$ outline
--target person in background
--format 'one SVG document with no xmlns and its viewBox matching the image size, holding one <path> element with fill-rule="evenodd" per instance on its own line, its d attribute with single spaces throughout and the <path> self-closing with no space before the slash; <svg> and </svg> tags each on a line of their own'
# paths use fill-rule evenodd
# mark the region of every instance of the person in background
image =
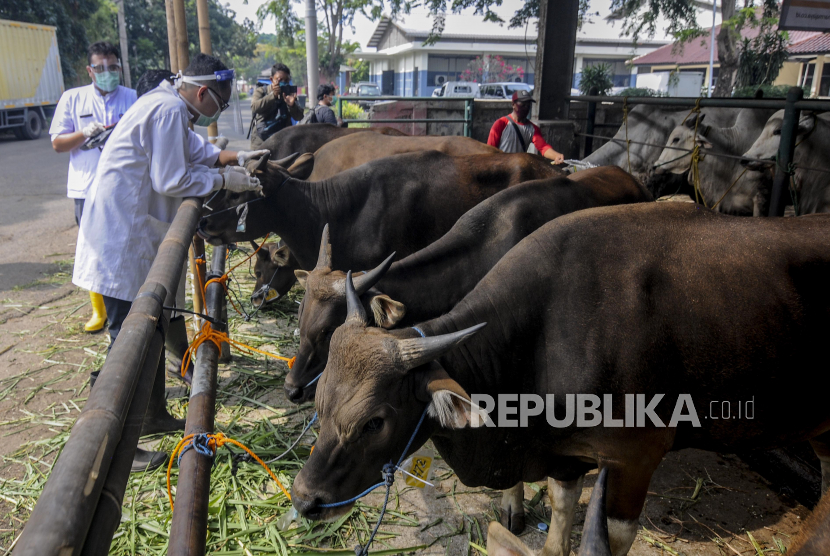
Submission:
<svg viewBox="0 0 830 556">
<path fill-rule="evenodd" d="M 109 317 L 111 343 L 115 342 L 133 301 L 148 275 L 159 247 L 184 197 L 203 197 L 221 189 L 237 192 L 262 191 L 259 182 L 242 168 L 233 168 L 264 152 L 215 151 L 205 158 L 205 151 L 192 152 L 188 122 L 205 127 L 218 120 L 233 92 L 234 72 L 212 56 L 197 54 L 173 85 L 164 80 L 135 103 L 113 130 L 102 153 L 88 197 L 78 239 L 72 280 L 77 286 L 102 293 Z M 165 367 L 162 353 L 153 380 L 148 407 L 143 420 L 141 434 L 167 433 L 183 429 L 185 423 L 169 414 L 165 397 Z M 166 453 L 137 449 L 132 466 L 133 472 L 155 469 L 166 461 Z M 175 305 L 176 291 L 170 291 L 164 303 L 168 308 Z"/>
<path fill-rule="evenodd" d="M 74 200 L 76 225 L 80 226 L 86 197 L 94 179 L 101 152 L 98 147 L 83 151 L 81 147 L 85 141 L 98 135 L 108 126 L 115 124 L 136 100 L 136 91 L 120 85 L 121 71 L 118 48 L 107 42 L 96 42 L 88 47 L 88 64 L 86 68 L 91 84 L 65 91 L 58 102 L 50 129 L 53 149 L 58 153 L 69 152 L 70 156 L 67 187 L 68 197 Z M 84 327 L 85 332 L 94 333 L 103 331 L 107 321 L 106 309 L 101 294 L 89 291 L 93 315 Z"/>
<path fill-rule="evenodd" d="M 317 96 L 318 104 L 314 109 L 317 123 L 325 123 L 333 125 L 338 125 L 336 116 L 331 106 L 336 102 L 335 93 L 335 87 L 327 84 L 320 84 L 318 87 Z"/>
<path fill-rule="evenodd" d="M 251 106 L 255 122 L 255 130 L 251 137 L 251 148 L 255 149 L 272 135 L 283 129 L 292 125 L 291 120 L 301 121 L 303 117 L 303 111 L 297 101 L 297 94 L 284 94 L 281 88 L 289 84 L 291 78 L 290 69 L 283 64 L 277 63 L 271 69 L 271 84 L 256 87 L 252 99 Z"/>
<path fill-rule="evenodd" d="M 547 144 L 541 134 L 539 127 L 528 119 L 531 107 L 531 103 L 535 102 L 529 91 L 520 90 L 513 93 L 512 98 L 513 111 L 510 115 L 500 118 L 493 124 L 488 139 L 487 144 L 498 148 L 504 152 L 509 153 L 527 152 L 531 142 L 536 148 L 540 154 L 546 158 L 551 159 L 553 164 L 561 164 L 564 160 L 564 156 Z"/>
</svg>

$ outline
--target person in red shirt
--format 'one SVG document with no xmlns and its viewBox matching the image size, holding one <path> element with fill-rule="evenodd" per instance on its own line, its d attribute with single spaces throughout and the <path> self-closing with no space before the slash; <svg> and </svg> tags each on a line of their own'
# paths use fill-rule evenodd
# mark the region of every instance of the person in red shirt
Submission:
<svg viewBox="0 0 830 556">
<path fill-rule="evenodd" d="M 498 148 L 504 152 L 511 153 L 526 152 L 531 142 L 542 156 L 552 160 L 555 165 L 563 162 L 564 156 L 547 144 L 541 134 L 539 127 L 528 119 L 531 105 L 535 101 L 529 92 L 521 90 L 513 93 L 512 98 L 513 111 L 510 115 L 500 118 L 493 124 L 488 139 L 487 144 Z"/>
</svg>

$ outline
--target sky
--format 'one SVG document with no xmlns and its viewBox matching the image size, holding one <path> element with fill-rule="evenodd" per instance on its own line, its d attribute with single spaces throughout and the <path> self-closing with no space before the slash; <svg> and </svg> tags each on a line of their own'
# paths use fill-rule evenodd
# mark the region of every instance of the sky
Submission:
<svg viewBox="0 0 830 556">
<path fill-rule="evenodd" d="M 460 15 L 448 14 L 445 33 L 485 34 L 523 34 L 524 30 L 508 30 L 506 22 L 501 29 L 491 23 L 484 23 L 481 17 L 473 14 L 473 9 L 463 11 Z M 579 34 L 579 38 L 597 38 L 612 39 L 619 38 L 621 31 L 621 22 L 606 22 L 602 16 L 592 16 L 592 23 L 585 24 Z M 377 23 L 359 15 L 354 20 L 354 32 L 349 29 L 344 30 L 344 39 L 359 42 L 364 50 Z M 432 25 L 427 9 L 417 7 L 409 16 L 403 16 L 399 22 L 402 27 L 409 29 L 430 30 Z M 243 0 L 231 0 L 226 3 L 237 13 L 237 20 L 241 22 L 246 18 L 256 21 L 256 10 L 265 0 L 248 0 L 248 4 L 243 4 Z M 524 0 L 503 0 L 503 5 L 494 9 L 505 22 L 523 5 Z M 591 0 L 591 12 L 605 14 L 610 12 L 611 0 Z M 701 26 L 709 27 L 712 22 L 711 11 L 701 10 L 698 21 Z M 274 32 L 274 20 L 264 21 L 260 30 L 264 33 Z M 299 18 L 304 18 L 304 2 L 293 2 L 295 12 Z M 659 29 L 653 39 L 666 41 L 671 39 Z M 531 23 L 528 34 L 535 35 L 534 23 Z"/>
</svg>

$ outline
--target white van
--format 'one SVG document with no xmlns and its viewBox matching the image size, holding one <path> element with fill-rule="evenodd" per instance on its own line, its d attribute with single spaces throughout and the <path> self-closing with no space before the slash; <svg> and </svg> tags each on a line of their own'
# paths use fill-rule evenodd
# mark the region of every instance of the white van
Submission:
<svg viewBox="0 0 830 556">
<path fill-rule="evenodd" d="M 519 90 L 532 91 L 531 85 L 525 83 L 515 82 L 504 82 L 500 83 L 487 83 L 480 86 L 480 94 L 481 98 L 490 99 L 511 99 L 514 92 Z"/>
<path fill-rule="evenodd" d="M 445 82 L 439 89 L 435 89 L 432 94 L 432 97 L 442 98 L 465 97 L 479 97 L 479 84 L 472 82 Z"/>
</svg>

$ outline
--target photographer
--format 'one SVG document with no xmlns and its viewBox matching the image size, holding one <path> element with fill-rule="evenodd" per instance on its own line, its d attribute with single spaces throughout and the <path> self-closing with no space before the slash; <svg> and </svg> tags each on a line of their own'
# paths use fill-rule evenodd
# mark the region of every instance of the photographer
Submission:
<svg viewBox="0 0 830 556">
<path fill-rule="evenodd" d="M 290 82 L 290 69 L 283 64 L 277 63 L 271 69 L 271 86 L 258 86 L 254 92 L 251 105 L 255 123 L 256 130 L 251 137 L 251 145 L 254 149 L 275 133 L 291 125 L 291 118 L 298 121 L 303 118 L 303 111 L 297 100 L 296 90 L 290 94 L 283 91 Z"/>
</svg>

